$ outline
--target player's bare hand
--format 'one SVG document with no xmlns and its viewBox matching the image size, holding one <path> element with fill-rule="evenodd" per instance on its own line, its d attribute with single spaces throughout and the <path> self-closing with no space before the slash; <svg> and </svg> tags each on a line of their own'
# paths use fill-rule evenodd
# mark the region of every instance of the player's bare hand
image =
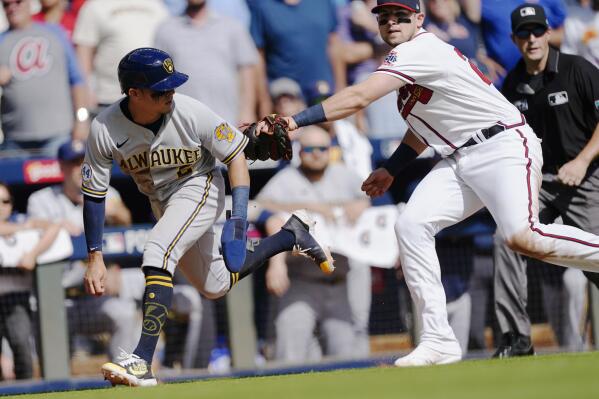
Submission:
<svg viewBox="0 0 599 399">
<path fill-rule="evenodd" d="M 390 187 L 393 182 L 394 178 L 385 168 L 378 168 L 370 174 L 368 178 L 364 181 L 360 189 L 365 192 L 368 196 L 373 197 L 377 197 L 383 195 Z"/>
<path fill-rule="evenodd" d="M 268 134 L 273 134 L 273 125 L 268 121 L 267 117 L 266 117 L 259 121 L 256 130 L 256 135 L 259 135 L 263 133 Z M 299 129 L 295 121 L 292 117 L 288 117 L 277 115 L 277 117 L 283 120 L 286 125 L 287 132 L 295 131 L 293 130 Z"/>
<path fill-rule="evenodd" d="M 270 264 L 266 273 L 266 284 L 268 291 L 280 298 L 282 296 L 288 291 L 290 285 L 290 281 L 288 275 L 287 266 L 284 262 L 277 259 L 271 259 Z"/>
<path fill-rule="evenodd" d="M 586 174 L 589 165 L 586 161 L 576 158 L 564 164 L 559 170 L 558 173 L 558 180 L 564 184 L 570 186 L 576 186 L 580 185 Z"/>
<path fill-rule="evenodd" d="M 105 290 L 105 283 L 107 271 L 103 260 L 102 253 L 98 251 L 95 251 L 89 254 L 89 259 L 87 269 L 84 278 L 84 283 L 86 292 L 91 295 L 100 296 L 104 294 Z"/>
</svg>

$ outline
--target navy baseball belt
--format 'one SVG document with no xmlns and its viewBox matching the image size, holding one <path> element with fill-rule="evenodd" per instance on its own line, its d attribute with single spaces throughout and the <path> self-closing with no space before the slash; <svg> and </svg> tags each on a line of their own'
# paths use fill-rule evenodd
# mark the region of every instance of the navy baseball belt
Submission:
<svg viewBox="0 0 599 399">
<path fill-rule="evenodd" d="M 488 128 L 484 129 L 480 131 L 480 135 L 477 134 L 470 138 L 466 143 L 461 146 L 461 148 L 467 147 L 481 143 L 483 140 L 479 138 L 481 134 L 486 140 L 487 140 L 496 135 L 506 130 L 506 128 L 504 125 L 496 124 Z M 478 135 L 479 141 L 475 140 Z"/>
</svg>

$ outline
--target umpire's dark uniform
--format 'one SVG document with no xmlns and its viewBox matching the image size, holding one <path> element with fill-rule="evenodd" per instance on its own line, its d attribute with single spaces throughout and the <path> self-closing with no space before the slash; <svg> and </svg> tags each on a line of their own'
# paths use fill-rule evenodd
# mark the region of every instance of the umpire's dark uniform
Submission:
<svg viewBox="0 0 599 399">
<path fill-rule="evenodd" d="M 560 167 L 577 156 L 590 140 L 599 121 L 599 71 L 582 57 L 564 54 L 550 47 L 546 68 L 541 74 L 530 76 L 522 59 L 506 78 L 502 92 L 526 117 L 527 121 L 542 140 L 543 159 L 543 180 L 539 197 L 539 218 L 541 223 L 551 223 L 560 216 L 565 224 L 576 226 L 586 231 L 599 235 L 599 173 L 597 160 L 589 166 L 586 177 L 578 187 L 569 187 L 557 181 L 557 174 Z M 526 261 L 522 256 L 513 252 L 504 244 L 496 239 L 495 254 L 495 311 L 503 337 L 502 347 L 496 352 L 496 356 L 520 355 L 532 352 L 530 344 L 530 320 L 526 311 L 527 295 Z M 578 345 L 569 341 L 568 332 L 555 331 L 560 344 L 574 348 Z M 549 275 L 559 274 L 559 280 L 566 269 L 547 265 Z M 596 285 L 599 281 L 599 274 L 585 273 Z M 509 349 L 510 344 L 514 353 L 500 353 Z M 579 341 L 582 346 L 581 337 L 573 337 Z"/>
</svg>

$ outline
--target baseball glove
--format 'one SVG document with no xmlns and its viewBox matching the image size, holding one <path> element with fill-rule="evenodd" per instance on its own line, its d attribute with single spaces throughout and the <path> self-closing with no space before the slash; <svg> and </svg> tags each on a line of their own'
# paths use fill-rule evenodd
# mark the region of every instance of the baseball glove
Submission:
<svg viewBox="0 0 599 399">
<path fill-rule="evenodd" d="M 291 141 L 288 134 L 286 121 L 276 114 L 272 114 L 263 119 L 269 127 L 269 133 L 262 133 L 257 137 L 256 132 L 257 122 L 250 125 L 242 132 L 250 139 L 244 150 L 246 158 L 252 160 L 259 160 L 263 161 L 268 159 L 277 160 L 292 160 L 292 150 Z"/>
</svg>

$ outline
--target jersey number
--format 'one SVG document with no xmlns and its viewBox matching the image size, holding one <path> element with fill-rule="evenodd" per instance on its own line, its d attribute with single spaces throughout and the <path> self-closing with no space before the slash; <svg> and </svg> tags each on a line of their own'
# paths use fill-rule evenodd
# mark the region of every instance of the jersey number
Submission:
<svg viewBox="0 0 599 399">
<path fill-rule="evenodd" d="M 492 84 L 491 80 L 483 74 L 477 66 L 465 56 L 463 54 L 460 50 L 454 47 L 454 49 L 458 56 L 464 60 L 464 61 L 468 62 L 471 67 L 476 74 L 488 85 Z"/>
<path fill-rule="evenodd" d="M 425 87 L 415 84 L 407 85 L 402 87 L 399 91 L 397 106 L 403 118 L 406 119 L 410 113 L 417 102 L 424 104 L 428 103 L 432 97 L 433 91 Z"/>
</svg>

